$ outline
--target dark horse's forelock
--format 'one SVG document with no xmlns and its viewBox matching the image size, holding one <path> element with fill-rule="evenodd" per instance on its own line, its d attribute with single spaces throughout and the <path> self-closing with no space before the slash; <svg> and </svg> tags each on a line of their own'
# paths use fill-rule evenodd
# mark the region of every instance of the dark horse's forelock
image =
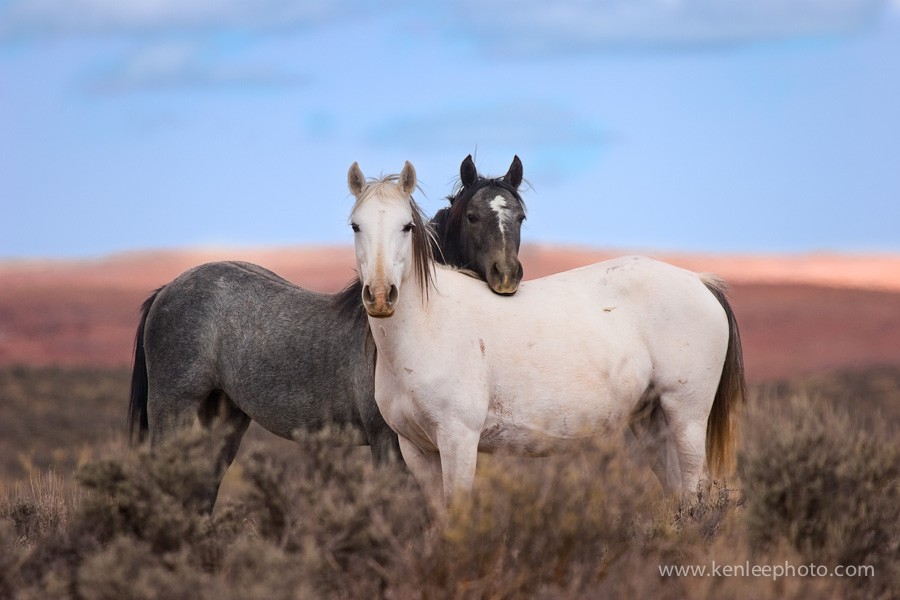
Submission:
<svg viewBox="0 0 900 600">
<path fill-rule="evenodd" d="M 423 298 L 427 300 L 430 288 L 433 284 L 433 278 L 434 260 L 432 244 L 435 239 L 435 233 L 430 223 L 424 218 L 422 210 L 411 195 L 407 199 L 411 208 L 413 227 L 411 234 L 412 238 L 413 267 L 416 280 L 423 294 Z M 368 180 L 367 184 L 357 199 L 351 211 L 351 215 L 367 198 L 381 190 L 384 186 L 389 184 L 396 187 L 400 177 L 397 173 L 379 178 Z"/>
</svg>

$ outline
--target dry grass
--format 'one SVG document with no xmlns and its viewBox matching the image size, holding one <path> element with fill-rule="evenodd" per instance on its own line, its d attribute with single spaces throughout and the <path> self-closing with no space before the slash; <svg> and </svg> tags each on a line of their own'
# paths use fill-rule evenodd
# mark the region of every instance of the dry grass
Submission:
<svg viewBox="0 0 900 600">
<path fill-rule="evenodd" d="M 88 460 L 76 441 L 51 472 L 46 463 L 13 461 L 0 479 L 6 490 L 0 498 L 0 598 L 482 598 L 562 598 L 631 597 L 682 598 L 895 598 L 900 585 L 900 447 L 896 441 L 897 421 L 886 408 L 900 401 L 900 372 L 877 371 L 871 379 L 860 375 L 758 389 L 744 417 L 744 437 L 735 478 L 682 505 L 664 497 L 648 468 L 625 452 L 619 440 L 609 440 L 579 453 L 527 461 L 501 458 L 483 461 L 473 496 L 453 506 L 444 520 L 431 519 L 420 491 L 401 469 L 375 469 L 347 431 L 300 436 L 294 452 L 258 442 L 242 458 L 240 490 L 220 503 L 213 516 L 199 516 L 195 502 L 216 443 L 212 437 L 190 431 L 160 452 L 123 452 L 122 442 L 110 443 L 108 431 L 119 419 L 109 419 L 89 445 Z M 872 565 L 875 577 L 733 577 L 661 576 L 661 565 L 721 565 Z M 69 402 L 104 404 L 121 381 L 121 373 L 69 373 L 79 384 L 64 387 L 91 396 L 86 380 L 98 378 L 93 399 L 69 396 Z M 45 398 L 33 395 L 18 415 L 20 421 L 43 420 L 62 393 L 51 389 Z M 0 391 L 49 389 L 27 381 L 46 372 L 21 370 L 0 376 Z M 51 428 L 45 438 L 32 438 L 26 452 L 33 457 L 53 457 L 51 445 L 64 436 Z M 98 407 L 96 414 L 124 414 L 124 387 L 114 406 Z M 79 465 L 75 478 L 60 465 Z M 84 416 L 75 414 L 72 435 Z"/>
<path fill-rule="evenodd" d="M 0 370 L 0 482 L 28 478 L 29 473 L 51 469 L 65 477 L 94 456 L 98 449 L 105 448 L 115 441 L 120 441 L 125 425 L 125 412 L 130 374 L 125 368 L 119 370 L 15 367 Z"/>
</svg>

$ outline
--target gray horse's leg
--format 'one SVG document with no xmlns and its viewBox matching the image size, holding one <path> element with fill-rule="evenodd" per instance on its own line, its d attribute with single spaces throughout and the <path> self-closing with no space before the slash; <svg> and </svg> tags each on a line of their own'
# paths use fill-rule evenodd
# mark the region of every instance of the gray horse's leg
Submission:
<svg viewBox="0 0 900 600">
<path fill-rule="evenodd" d="M 369 429 L 366 433 L 368 441 L 372 453 L 373 461 L 376 466 L 396 465 L 401 457 L 401 453 L 397 435 L 385 424 L 384 427 L 373 430 Z"/>
<path fill-rule="evenodd" d="M 196 423 L 197 415 L 197 407 L 203 402 L 203 397 L 194 398 L 186 397 L 155 385 L 152 381 L 148 398 L 147 413 L 151 447 L 155 449 L 174 437 L 178 432 L 190 428 Z"/>
<path fill-rule="evenodd" d="M 372 453 L 373 462 L 377 467 L 401 462 L 401 453 L 397 435 L 386 422 L 380 412 L 372 394 L 358 393 L 355 402 L 362 425 L 363 433 Z"/>
<path fill-rule="evenodd" d="M 224 392 L 217 392 L 210 395 L 202 405 L 198 413 L 202 425 L 206 428 L 224 432 L 223 445 L 214 465 L 214 484 L 207 494 L 204 504 L 204 511 L 208 513 L 212 512 L 222 480 L 227 470 L 233 462 L 239 450 L 241 441 L 251 422 L 251 418 L 245 413 L 235 406 L 229 397 Z"/>
<path fill-rule="evenodd" d="M 204 512 L 211 513 L 215 503 L 220 485 L 225 473 L 237 454 L 242 439 L 251 422 L 250 417 L 236 407 L 226 395 L 219 391 L 208 392 L 202 397 L 198 397 L 170 392 L 151 391 L 148 404 L 148 417 L 150 433 L 151 447 L 158 448 L 173 437 L 178 432 L 194 427 L 199 423 L 204 429 L 223 434 L 223 444 L 215 461 L 211 463 L 212 472 L 211 484 L 203 494 L 201 505 Z"/>
</svg>

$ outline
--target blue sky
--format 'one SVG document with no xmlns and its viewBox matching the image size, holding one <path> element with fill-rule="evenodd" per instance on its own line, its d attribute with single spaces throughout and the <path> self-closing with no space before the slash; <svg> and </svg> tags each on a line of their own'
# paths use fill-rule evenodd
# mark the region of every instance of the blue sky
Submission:
<svg viewBox="0 0 900 600">
<path fill-rule="evenodd" d="M 88 257 L 134 249 L 213 245 L 350 244 L 346 171 L 357 160 L 367 175 L 397 172 L 407 158 L 415 164 L 425 195 L 419 199 L 430 214 L 442 206 L 468 153 L 487 174 L 503 175 L 515 153 L 524 163 L 529 213 L 523 240 L 633 249 L 727 252 L 900 251 L 900 0 L 626 0 L 568 1 L 450 0 L 442 3 L 345 0 L 0 0 L 0 257 Z"/>
</svg>

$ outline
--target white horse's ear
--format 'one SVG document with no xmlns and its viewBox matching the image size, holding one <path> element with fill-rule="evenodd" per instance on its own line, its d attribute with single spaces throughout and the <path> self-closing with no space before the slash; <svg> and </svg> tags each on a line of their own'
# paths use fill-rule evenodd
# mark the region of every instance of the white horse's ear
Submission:
<svg viewBox="0 0 900 600">
<path fill-rule="evenodd" d="M 354 162 L 351 166 L 348 172 L 348 185 L 351 192 L 355 197 L 359 197 L 365 187 L 366 183 L 365 178 L 357 162 Z"/>
<path fill-rule="evenodd" d="M 517 189 L 521 184 L 523 177 L 523 168 L 522 163 L 518 156 L 515 155 L 508 171 L 503 178 L 506 183 Z"/>
<path fill-rule="evenodd" d="M 399 178 L 399 189 L 406 195 L 411 195 L 415 189 L 416 185 L 416 173 L 412 164 L 408 161 L 406 161 Z"/>
</svg>

